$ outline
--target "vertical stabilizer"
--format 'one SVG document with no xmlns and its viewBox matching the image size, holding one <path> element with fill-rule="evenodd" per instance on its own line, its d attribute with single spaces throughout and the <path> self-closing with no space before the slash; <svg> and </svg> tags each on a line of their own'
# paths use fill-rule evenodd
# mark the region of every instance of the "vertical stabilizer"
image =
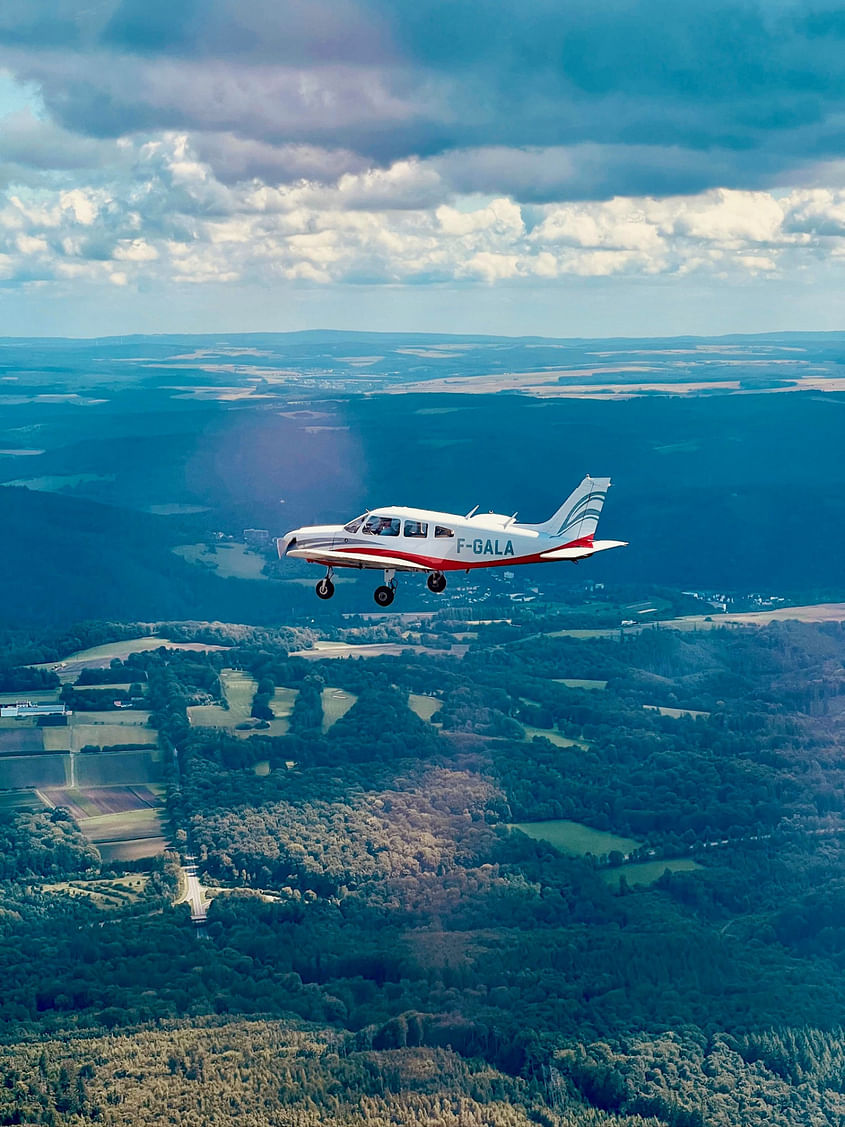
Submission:
<svg viewBox="0 0 845 1127">
<path fill-rule="evenodd" d="M 610 485 L 610 478 L 593 478 L 588 475 L 548 521 L 538 524 L 521 526 L 552 537 L 559 538 L 565 543 L 576 541 L 591 540 L 596 531 L 600 514 Z"/>
</svg>

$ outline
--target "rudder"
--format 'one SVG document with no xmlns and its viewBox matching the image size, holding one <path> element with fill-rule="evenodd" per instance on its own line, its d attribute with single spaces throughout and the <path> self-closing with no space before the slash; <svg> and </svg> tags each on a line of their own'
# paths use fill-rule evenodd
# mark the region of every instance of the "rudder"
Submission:
<svg viewBox="0 0 845 1127">
<path fill-rule="evenodd" d="M 566 542 L 589 540 L 594 536 L 610 483 L 610 478 L 592 478 L 588 474 L 549 520 L 540 524 L 522 526 L 550 536 L 565 538 Z"/>
</svg>

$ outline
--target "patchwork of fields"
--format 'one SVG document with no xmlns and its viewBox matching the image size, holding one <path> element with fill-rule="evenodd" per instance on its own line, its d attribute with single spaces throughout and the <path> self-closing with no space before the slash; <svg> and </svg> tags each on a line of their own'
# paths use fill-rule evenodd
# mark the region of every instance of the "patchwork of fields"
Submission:
<svg viewBox="0 0 845 1127">
<path fill-rule="evenodd" d="M 220 672 L 220 682 L 228 708 L 219 704 L 195 705 L 188 708 L 188 714 L 191 725 L 198 727 L 215 727 L 227 729 L 231 734 L 246 739 L 258 729 L 265 735 L 278 736 L 286 734 L 289 726 L 289 719 L 297 694 L 297 690 L 283 687 L 277 687 L 269 705 L 274 715 L 268 726 L 256 729 L 257 723 L 251 715 L 253 701 L 257 688 L 257 681 L 250 675 L 234 669 L 225 669 Z"/>
<path fill-rule="evenodd" d="M 159 855 L 166 849 L 168 838 L 162 823 L 162 789 L 149 786 L 104 786 L 95 788 L 64 788 L 44 790 L 40 793 L 49 806 L 63 807 L 68 810 L 84 835 L 96 846 L 104 861 L 132 860 Z"/>
<path fill-rule="evenodd" d="M 149 726 L 150 712 L 140 708 L 102 711 L 80 711 L 69 713 L 64 723 L 39 726 L 34 718 L 3 720 L 0 729 L 0 811 L 15 812 L 64 807 L 85 835 L 98 849 L 104 861 L 135 860 L 159 855 L 167 847 L 168 836 L 162 825 L 163 793 L 159 785 L 163 777 L 163 757 L 158 745 L 158 732 Z M 113 658 L 148 647 L 152 639 L 140 639 L 99 647 L 78 655 L 82 661 L 106 664 Z M 57 690 L 20 694 L 3 694 L 3 703 L 12 703 L 12 697 L 45 703 L 58 700 Z M 118 683 L 99 687 L 122 691 L 125 686 Z M 79 895 L 101 896 L 82 888 Z M 72 672 L 67 679 L 75 680 L 78 672 Z"/>
</svg>

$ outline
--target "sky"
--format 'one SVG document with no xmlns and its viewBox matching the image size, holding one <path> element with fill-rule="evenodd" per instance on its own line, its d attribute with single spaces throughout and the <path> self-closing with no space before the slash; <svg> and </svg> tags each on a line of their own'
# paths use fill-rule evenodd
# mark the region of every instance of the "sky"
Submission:
<svg viewBox="0 0 845 1127">
<path fill-rule="evenodd" d="M 135 332 L 278 331 L 307 328 L 598 336 L 840 329 L 845 261 L 845 5 L 836 0 L 248 0 L 4 0 L 0 8 L 0 335 L 109 335 Z"/>
</svg>

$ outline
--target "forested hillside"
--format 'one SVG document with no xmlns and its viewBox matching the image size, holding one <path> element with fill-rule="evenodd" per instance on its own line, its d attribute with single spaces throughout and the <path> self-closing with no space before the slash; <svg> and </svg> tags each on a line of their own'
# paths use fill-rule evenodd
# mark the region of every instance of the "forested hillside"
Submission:
<svg viewBox="0 0 845 1127">
<path fill-rule="evenodd" d="M 79 699 L 106 680 L 142 687 L 167 760 L 171 850 L 156 861 L 106 865 L 61 805 L 47 810 L 17 791 L 3 794 L 0 1016 L 11 1083 L 2 1094 L 6 1122 L 142 1121 L 193 1110 L 210 1123 L 264 1104 L 269 1123 L 386 1122 L 601 1124 L 606 1122 L 688 1124 L 836 1122 L 842 1086 L 839 1041 L 845 1002 L 845 776 L 842 769 L 845 631 L 840 624 L 650 632 L 585 640 L 560 631 L 560 619 L 526 611 L 514 622 L 466 624 L 443 613 L 424 627 L 432 651 L 348 661 L 290 657 L 309 638 L 280 631 L 183 624 L 168 633 L 224 646 L 214 651 L 149 649 L 79 673 Z M 199 935 L 178 899 L 183 858 L 191 853 L 212 901 Z M 23 676 L 12 662 L 62 643 L 31 634 L 9 637 L 5 677 Z M 234 684 L 253 686 L 253 720 L 226 719 Z M 120 635 L 120 626 L 90 626 L 72 636 L 79 642 Z M 386 627 L 354 623 L 346 635 L 365 641 Z M 449 641 L 469 633 L 466 656 L 448 653 Z M 143 886 L 131 885 L 133 868 L 146 870 Z"/>
</svg>

